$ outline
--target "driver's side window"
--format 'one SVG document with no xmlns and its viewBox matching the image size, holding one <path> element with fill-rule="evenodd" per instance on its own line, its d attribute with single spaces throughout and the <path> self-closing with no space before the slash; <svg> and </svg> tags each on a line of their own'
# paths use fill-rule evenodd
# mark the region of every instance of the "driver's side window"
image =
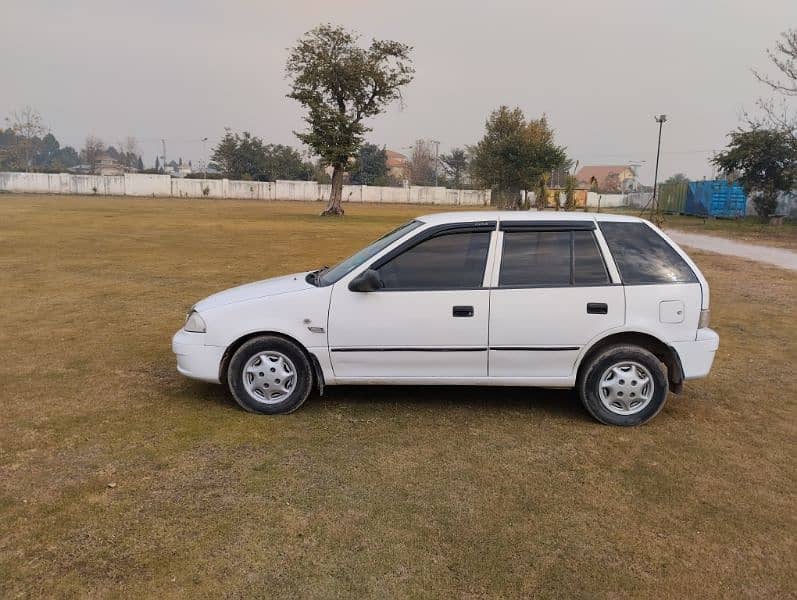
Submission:
<svg viewBox="0 0 797 600">
<path fill-rule="evenodd" d="M 443 234 L 423 241 L 377 268 L 385 290 L 430 290 L 478 288 L 482 286 L 490 239 L 490 231 L 474 231 Z"/>
</svg>

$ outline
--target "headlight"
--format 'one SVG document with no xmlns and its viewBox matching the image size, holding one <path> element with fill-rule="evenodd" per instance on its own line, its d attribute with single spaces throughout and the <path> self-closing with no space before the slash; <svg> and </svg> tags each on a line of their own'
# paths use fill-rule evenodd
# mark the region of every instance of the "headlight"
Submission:
<svg viewBox="0 0 797 600">
<path fill-rule="evenodd" d="M 206 333 L 206 324 L 202 318 L 196 310 L 191 310 L 186 319 L 183 329 L 188 332 L 202 333 Z"/>
</svg>

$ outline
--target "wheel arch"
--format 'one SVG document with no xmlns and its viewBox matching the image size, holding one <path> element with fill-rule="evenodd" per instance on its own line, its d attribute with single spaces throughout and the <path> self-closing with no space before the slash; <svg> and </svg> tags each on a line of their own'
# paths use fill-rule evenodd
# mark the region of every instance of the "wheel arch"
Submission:
<svg viewBox="0 0 797 600">
<path fill-rule="evenodd" d="M 640 346 L 653 354 L 666 366 L 670 388 L 673 393 L 678 393 L 682 390 L 684 377 L 680 358 L 676 350 L 662 340 L 651 334 L 637 331 L 623 331 L 613 333 L 596 341 L 583 353 L 578 362 L 577 369 L 577 381 L 580 379 L 591 358 L 610 346 L 621 344 L 628 344 Z"/>
<path fill-rule="evenodd" d="M 254 331 L 246 334 L 238 338 L 227 346 L 219 365 L 219 380 L 223 383 L 227 381 L 227 373 L 230 362 L 234 354 L 242 345 L 251 340 L 259 337 L 268 336 L 281 338 L 296 345 L 306 356 L 312 368 L 313 386 L 318 389 L 320 394 L 323 394 L 324 384 L 324 375 L 317 357 L 305 347 L 305 345 L 295 338 L 287 334 L 276 331 Z"/>
</svg>

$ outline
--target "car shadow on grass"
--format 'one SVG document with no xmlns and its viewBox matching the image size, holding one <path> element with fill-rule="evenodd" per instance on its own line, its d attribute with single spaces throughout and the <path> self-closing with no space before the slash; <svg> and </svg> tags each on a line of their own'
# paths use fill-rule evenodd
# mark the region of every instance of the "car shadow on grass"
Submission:
<svg viewBox="0 0 797 600">
<path fill-rule="evenodd" d="M 309 398 L 306 407 L 316 405 L 320 408 L 341 407 L 366 407 L 370 405 L 377 407 L 392 406 L 401 409 L 432 408 L 442 410 L 464 409 L 489 412 L 505 411 L 534 413 L 571 419 L 590 420 L 574 390 L 493 386 L 389 386 L 369 385 L 365 386 L 332 386 L 325 388 L 324 395 L 320 399 L 316 393 Z"/>
<path fill-rule="evenodd" d="M 315 389 L 298 412 L 337 409 L 367 410 L 369 406 L 382 410 L 388 408 L 403 410 L 433 409 L 442 411 L 467 410 L 490 412 L 510 411 L 514 413 L 523 412 L 551 417 L 591 421 L 574 390 L 517 387 L 475 386 L 394 386 L 368 385 L 364 386 L 327 386 L 321 398 Z M 212 404 L 219 408 L 242 411 L 224 386 L 188 380 L 184 384 L 182 397 Z"/>
</svg>

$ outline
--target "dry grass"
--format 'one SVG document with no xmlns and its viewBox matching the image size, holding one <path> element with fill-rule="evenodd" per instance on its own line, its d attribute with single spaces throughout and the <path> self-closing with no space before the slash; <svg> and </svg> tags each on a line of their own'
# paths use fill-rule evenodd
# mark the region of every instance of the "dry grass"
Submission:
<svg viewBox="0 0 797 600">
<path fill-rule="evenodd" d="M 333 262 L 424 207 L 352 206 L 343 220 L 320 220 L 317 205 L 97 198 L 0 196 L 0 547 L 0 597 L 56 596 L 465 597 L 783 597 L 795 594 L 795 470 L 797 326 L 794 311 L 797 274 L 708 254 L 694 254 L 712 284 L 713 322 L 723 339 L 711 378 L 689 384 L 649 426 L 628 430 L 600 426 L 588 418 L 573 393 L 523 389 L 333 388 L 288 417 L 258 417 L 239 411 L 221 387 L 191 382 L 177 375 L 168 343 L 190 302 L 233 284 Z"/>
</svg>

